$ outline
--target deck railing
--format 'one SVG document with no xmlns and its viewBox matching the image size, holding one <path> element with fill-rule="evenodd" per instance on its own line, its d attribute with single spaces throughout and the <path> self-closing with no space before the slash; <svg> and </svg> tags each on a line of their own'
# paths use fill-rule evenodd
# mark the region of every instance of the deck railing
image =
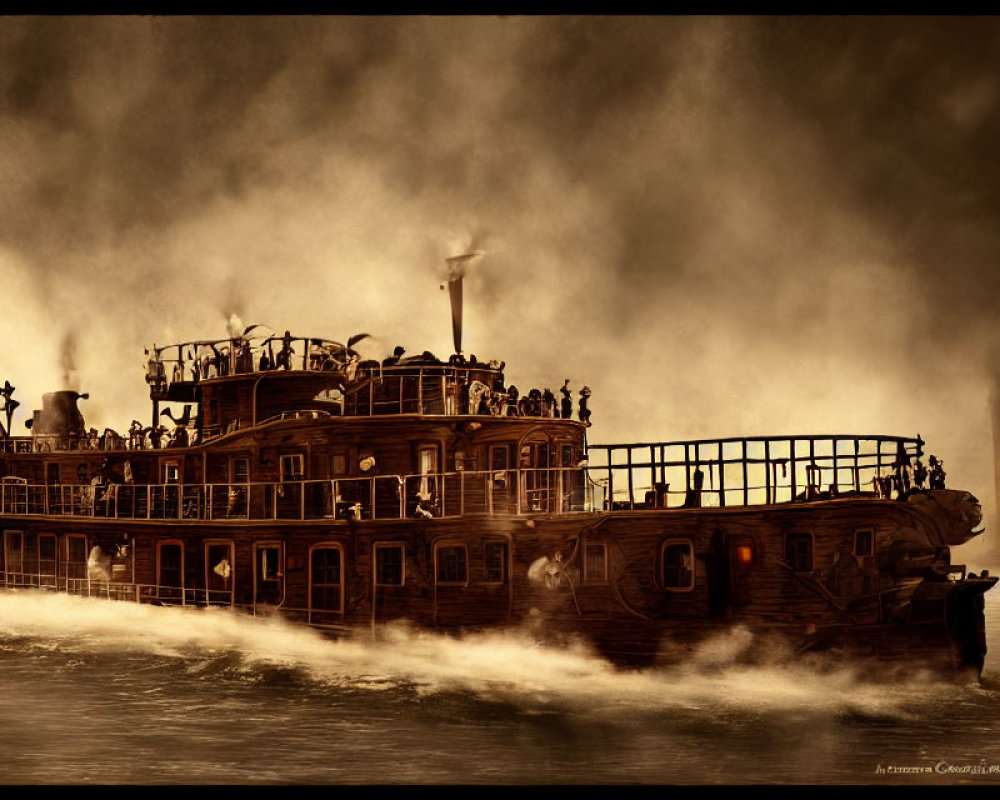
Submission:
<svg viewBox="0 0 1000 800">
<path fill-rule="evenodd" d="M 254 520 L 395 519 L 421 517 L 457 517 L 469 514 L 583 513 L 594 509 L 593 485 L 588 482 L 583 467 L 460 472 L 322 480 L 294 480 L 262 483 L 158 484 L 39 485 L 8 477 L 0 481 L 0 513 L 11 515 L 77 516 L 128 519 L 173 520 Z"/>
<path fill-rule="evenodd" d="M 892 436 L 824 435 L 715 439 L 588 446 L 589 477 L 603 487 L 612 508 L 750 505 L 805 501 L 846 494 L 873 494 L 884 498 L 902 494 L 915 483 L 914 468 L 924 452 L 922 439 Z"/>
<path fill-rule="evenodd" d="M 59 574 L 16 570 L 0 571 L 0 587 L 11 589 L 32 589 L 53 591 L 75 595 L 105 599 L 165 605 L 234 606 L 232 592 L 198 588 L 136 583 L 126 580 L 93 578 L 89 576 L 87 564 L 81 564 L 78 571 L 86 577 L 68 576 L 63 569 Z"/>
<path fill-rule="evenodd" d="M 89 516 L 128 519 L 235 520 L 403 519 L 422 516 L 457 517 L 472 514 L 496 515 L 711 506 L 741 506 L 808 501 L 845 496 L 902 497 L 912 486 L 924 487 L 914 468 L 923 454 L 923 440 L 891 436 L 812 436 L 743 438 L 589 446 L 586 466 L 480 471 L 254 483 L 40 485 L 9 477 L 0 480 L 0 513 L 17 515 Z"/>
</svg>

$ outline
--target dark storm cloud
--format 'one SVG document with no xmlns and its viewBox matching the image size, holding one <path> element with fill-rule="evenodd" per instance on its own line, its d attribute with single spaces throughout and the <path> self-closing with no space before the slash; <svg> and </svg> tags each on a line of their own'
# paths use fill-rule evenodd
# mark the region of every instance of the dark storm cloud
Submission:
<svg viewBox="0 0 1000 800">
<path fill-rule="evenodd" d="M 836 182 L 833 187 L 844 203 L 859 210 L 893 239 L 910 266 L 899 279 L 919 283 L 948 316 L 949 326 L 938 326 L 935 335 L 965 334 L 962 317 L 969 312 L 988 312 L 997 299 L 997 273 L 993 265 L 1000 239 L 996 226 L 988 223 L 1000 210 L 1000 167 L 993 151 L 1000 120 L 1000 98 L 996 76 L 1000 23 L 992 18 L 892 19 L 760 20 L 749 26 L 743 37 L 756 52 L 754 79 L 748 89 L 756 95 L 777 97 L 820 146 Z"/>
</svg>

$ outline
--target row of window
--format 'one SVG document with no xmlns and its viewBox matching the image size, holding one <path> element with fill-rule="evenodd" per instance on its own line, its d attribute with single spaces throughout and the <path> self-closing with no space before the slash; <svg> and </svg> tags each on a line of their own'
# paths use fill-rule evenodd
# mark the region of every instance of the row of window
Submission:
<svg viewBox="0 0 1000 800">
<path fill-rule="evenodd" d="M 520 452 L 519 466 L 524 468 L 549 466 L 549 452 L 547 442 L 522 445 Z M 280 481 L 296 481 L 305 479 L 304 457 L 301 453 L 280 455 L 279 462 Z M 506 472 L 512 468 L 511 446 L 504 444 L 490 446 L 488 457 L 490 469 L 498 475 L 498 480 L 506 481 Z M 439 445 L 420 445 L 417 449 L 417 474 L 432 475 L 439 473 Z M 229 467 L 230 483 L 246 483 L 250 480 L 249 457 L 231 457 Z M 343 475 L 348 474 L 347 453 L 336 453 L 331 456 L 331 475 Z M 173 461 L 163 464 L 163 483 L 179 483 L 179 465 Z M 563 444 L 559 451 L 561 466 L 572 466 L 573 449 L 571 445 Z M 455 456 L 455 469 L 466 469 L 466 457 L 464 451 L 456 451 Z M 359 467 L 366 472 L 371 468 L 363 456 Z M 371 464 L 375 464 L 372 456 Z"/>
<path fill-rule="evenodd" d="M 785 539 L 785 561 L 797 572 L 810 572 L 815 570 L 814 555 L 814 542 L 812 532 L 788 533 Z M 869 528 L 854 531 L 852 555 L 857 558 L 870 557 L 874 555 L 874 531 Z"/>
<path fill-rule="evenodd" d="M 55 577 L 57 573 L 57 566 L 61 560 L 63 577 L 74 578 L 86 578 L 88 556 L 86 535 L 69 535 L 64 537 L 65 545 L 61 559 L 57 558 L 57 534 L 37 534 L 37 549 L 30 565 L 37 574 L 47 577 Z M 17 531 L 5 531 L 3 540 L 4 554 L 4 568 L 7 573 L 14 575 L 24 574 L 29 563 L 26 553 L 24 533 Z"/>
<path fill-rule="evenodd" d="M 343 547 L 339 544 L 319 544 L 310 549 L 310 585 L 321 608 L 340 608 L 340 588 L 343 583 Z M 694 588 L 695 578 L 693 544 L 688 540 L 668 540 L 662 544 L 660 577 L 664 589 L 686 592 Z M 255 596 L 268 601 L 277 592 L 284 573 L 283 548 L 280 543 L 254 543 L 254 576 Z M 434 548 L 435 580 L 438 585 L 464 586 L 470 584 L 470 563 L 467 544 L 442 542 Z M 231 595 L 233 583 L 234 543 L 228 540 L 205 542 L 206 591 Z M 373 580 L 376 586 L 403 586 L 406 580 L 404 543 L 387 542 L 374 544 Z M 157 584 L 163 587 L 184 587 L 184 544 L 179 541 L 160 541 L 157 545 Z M 507 579 L 508 548 L 505 541 L 488 541 L 484 544 L 480 578 L 483 583 L 504 584 Z M 785 561 L 797 572 L 811 572 L 815 569 L 813 533 L 789 533 L 785 539 Z M 608 582 L 608 561 L 606 544 L 596 542 L 584 544 L 581 577 L 584 584 L 599 584 Z M 71 534 L 64 537 L 63 576 L 71 578 L 87 578 L 87 540 L 84 535 Z M 24 533 L 7 530 L 4 534 L 4 564 L 6 573 L 23 573 L 25 569 Z M 37 534 L 37 569 L 39 575 L 55 575 L 57 564 L 57 538 L 55 534 Z M 853 546 L 854 557 L 872 556 L 874 552 L 874 533 L 870 528 L 855 531 Z M 753 563 L 753 546 L 748 540 L 733 547 L 736 567 L 745 567 Z"/>
</svg>

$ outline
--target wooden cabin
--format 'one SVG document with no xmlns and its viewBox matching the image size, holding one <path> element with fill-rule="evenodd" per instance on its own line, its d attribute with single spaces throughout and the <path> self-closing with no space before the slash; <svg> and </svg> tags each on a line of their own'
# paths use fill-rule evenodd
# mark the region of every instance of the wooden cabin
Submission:
<svg viewBox="0 0 1000 800">
<path fill-rule="evenodd" d="M 503 363 L 394 354 L 382 362 L 360 361 L 349 345 L 287 334 L 282 337 L 183 343 L 153 350 L 146 375 L 152 406 L 150 425 L 135 420 L 127 433 L 88 431 L 77 392 L 53 392 L 30 419 L 30 435 L 0 438 L 0 583 L 11 589 L 35 588 L 149 603 L 234 606 L 256 613 L 276 613 L 336 632 L 372 631 L 397 618 L 447 632 L 529 624 L 541 637 L 584 637 L 617 661 L 635 664 L 682 656 L 707 638 L 741 625 L 763 640 L 778 636 L 794 651 L 841 648 L 890 661 L 909 659 L 933 667 L 981 670 L 985 647 L 982 597 L 997 579 L 951 563 L 950 548 L 976 535 L 982 512 L 971 494 L 944 488 L 943 469 L 924 469 L 922 439 L 871 435 L 785 436 L 609 445 L 589 444 L 588 389 L 575 416 L 567 385 L 558 404 L 550 391 L 519 393 L 506 383 Z"/>
</svg>

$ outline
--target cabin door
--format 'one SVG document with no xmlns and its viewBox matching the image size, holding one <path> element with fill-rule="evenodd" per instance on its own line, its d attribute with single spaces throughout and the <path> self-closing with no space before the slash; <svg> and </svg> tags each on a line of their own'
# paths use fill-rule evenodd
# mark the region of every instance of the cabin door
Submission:
<svg viewBox="0 0 1000 800">
<path fill-rule="evenodd" d="M 233 591 L 234 547 L 233 542 L 207 542 L 205 546 L 206 554 L 206 599 L 209 604 L 231 605 L 233 601 Z"/>
<path fill-rule="evenodd" d="M 24 534 L 19 531 L 5 531 L 4 536 L 4 558 L 5 580 L 8 585 L 22 585 L 24 581 Z"/>
<path fill-rule="evenodd" d="M 160 542 L 158 548 L 158 590 L 157 595 L 160 600 L 179 601 L 184 601 L 184 569 L 183 546 L 180 542 Z"/>
<path fill-rule="evenodd" d="M 549 467 L 549 449 L 547 441 L 543 439 L 521 442 L 520 449 L 519 466 L 521 477 L 521 511 L 543 512 L 551 510 L 551 499 L 552 487 Z"/>
<path fill-rule="evenodd" d="M 343 606 L 343 564 L 342 549 L 338 544 L 317 545 L 310 552 L 310 593 L 309 622 L 318 624 L 338 620 Z"/>
<path fill-rule="evenodd" d="M 491 446 L 489 450 L 491 499 L 493 513 L 511 513 L 515 511 L 514 504 L 516 499 L 512 488 L 514 484 L 514 474 L 510 469 L 510 447 L 504 444 Z"/>
<path fill-rule="evenodd" d="M 276 543 L 260 543 L 255 545 L 254 605 L 264 605 L 279 606 L 284 600 L 284 569 L 281 544 Z"/>
<path fill-rule="evenodd" d="M 39 585 L 46 588 L 55 588 L 57 584 L 57 540 L 55 534 L 38 534 L 38 563 Z"/>
<path fill-rule="evenodd" d="M 46 474 L 48 513 L 52 514 L 59 513 L 63 513 L 61 505 L 60 466 L 58 463 L 50 463 L 46 465 Z"/>
</svg>

